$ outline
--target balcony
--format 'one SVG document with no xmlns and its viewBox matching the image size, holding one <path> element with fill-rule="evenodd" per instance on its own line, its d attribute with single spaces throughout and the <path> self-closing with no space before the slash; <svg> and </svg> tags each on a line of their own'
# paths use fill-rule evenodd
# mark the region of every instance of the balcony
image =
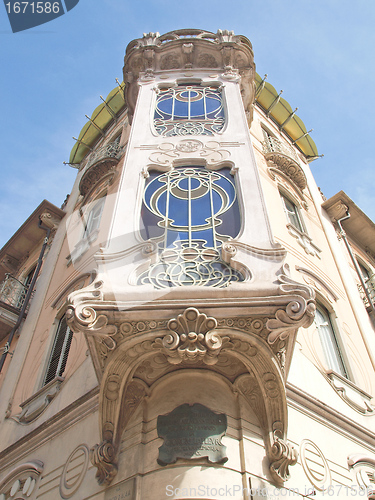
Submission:
<svg viewBox="0 0 375 500">
<path fill-rule="evenodd" d="M 9 274 L 5 274 L 5 279 L 0 284 L 0 341 L 6 337 L 16 323 L 25 300 L 28 289 L 29 288 Z"/>
<path fill-rule="evenodd" d="M 28 289 L 28 287 L 23 284 L 15 278 L 9 274 L 7 274 L 4 280 L 0 285 L 0 304 L 3 305 L 5 304 L 15 309 L 20 310 L 23 306 Z"/>
<path fill-rule="evenodd" d="M 79 187 L 81 194 L 84 196 L 100 181 L 106 177 L 113 177 L 115 168 L 125 148 L 120 146 L 118 142 L 114 141 L 96 149 L 89 155 Z"/>
<path fill-rule="evenodd" d="M 306 187 L 307 183 L 305 175 L 301 167 L 296 153 L 290 145 L 284 141 L 272 136 L 268 136 L 265 141 L 262 142 L 263 149 L 263 153 L 267 161 L 268 161 L 275 165 L 277 169 L 284 173 L 288 177 L 302 190 Z"/>
<path fill-rule="evenodd" d="M 366 290 L 367 288 L 368 295 L 371 299 L 372 302 L 375 306 L 375 274 L 371 276 L 366 281 L 365 279 Z M 370 308 L 370 306 L 368 298 L 362 286 L 363 285 L 358 284 L 358 289 L 362 299 L 366 307 L 366 308 Z"/>
</svg>

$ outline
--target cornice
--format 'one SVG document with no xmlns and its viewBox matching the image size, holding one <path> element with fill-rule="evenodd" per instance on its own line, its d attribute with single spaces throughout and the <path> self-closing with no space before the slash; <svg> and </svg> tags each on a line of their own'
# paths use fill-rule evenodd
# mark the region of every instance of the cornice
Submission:
<svg viewBox="0 0 375 500">
<path fill-rule="evenodd" d="M 350 439 L 354 438 L 360 441 L 361 445 L 366 447 L 375 453 L 375 433 L 366 427 L 362 426 L 357 422 L 339 412 L 325 403 L 313 397 L 301 389 L 290 383 L 286 383 L 286 392 L 288 405 L 304 412 L 310 417 L 318 421 L 323 425 L 327 425 L 335 431 L 343 434 Z"/>
<path fill-rule="evenodd" d="M 0 452 L 0 469 L 7 469 L 18 463 L 23 455 L 29 455 L 39 449 L 46 443 L 51 440 L 91 414 L 98 409 L 98 405 L 99 387 L 97 386 L 86 394 L 78 399 L 73 403 L 54 415 L 49 419 L 33 430 Z"/>
</svg>

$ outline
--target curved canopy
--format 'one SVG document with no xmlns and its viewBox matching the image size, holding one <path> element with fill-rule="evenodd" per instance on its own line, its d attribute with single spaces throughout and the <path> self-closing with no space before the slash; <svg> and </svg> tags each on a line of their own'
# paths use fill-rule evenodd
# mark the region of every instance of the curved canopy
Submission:
<svg viewBox="0 0 375 500">
<path fill-rule="evenodd" d="M 285 99 L 281 98 L 273 86 L 265 81 L 256 73 L 256 102 L 276 123 L 305 155 L 308 160 L 314 160 L 318 155 L 317 147 L 308 133 L 304 124 L 300 118 L 293 111 L 289 104 Z M 84 125 L 72 150 L 70 156 L 69 163 L 74 164 L 80 163 L 100 136 L 102 131 L 114 120 L 116 116 L 125 106 L 124 95 L 123 93 L 124 82 L 121 85 L 114 88 L 108 95 L 105 101 L 96 108 L 91 116 L 91 120 Z"/>
<path fill-rule="evenodd" d="M 90 152 L 90 148 L 97 140 L 108 125 L 114 120 L 116 116 L 125 106 L 123 91 L 123 82 L 121 85 L 114 88 L 108 95 L 104 102 L 95 109 L 91 116 L 91 121 L 88 121 L 83 127 L 78 137 L 78 141 L 74 145 L 70 155 L 69 163 L 76 164 L 80 163 L 86 154 Z"/>
<path fill-rule="evenodd" d="M 272 85 L 262 80 L 260 76 L 256 73 L 256 102 L 276 123 L 305 155 L 308 160 L 314 160 L 318 155 L 317 147 L 308 133 L 302 120 L 295 114 L 287 101 L 280 96 Z"/>
</svg>

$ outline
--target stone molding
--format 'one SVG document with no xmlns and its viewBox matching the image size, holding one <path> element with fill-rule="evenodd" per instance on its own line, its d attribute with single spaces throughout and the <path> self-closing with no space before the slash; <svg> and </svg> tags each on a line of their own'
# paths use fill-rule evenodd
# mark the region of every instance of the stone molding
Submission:
<svg viewBox="0 0 375 500">
<path fill-rule="evenodd" d="M 44 212 L 40 215 L 40 219 L 43 224 L 44 225 L 53 231 L 57 230 L 58 227 L 61 221 L 61 218 L 49 212 Z"/>
<path fill-rule="evenodd" d="M 217 326 L 217 322 L 215 318 L 206 316 L 194 308 L 188 308 L 175 319 L 170 319 L 166 326 L 171 331 L 162 338 L 156 339 L 155 346 L 160 346 L 162 350 L 166 355 L 169 363 L 174 364 L 179 364 L 183 362 L 194 363 L 198 360 L 202 360 L 205 364 L 210 365 L 217 363 L 219 354 L 223 345 L 223 340 L 215 329 Z"/>
<path fill-rule="evenodd" d="M 64 378 L 60 377 L 56 377 L 20 405 L 22 412 L 12 418 L 21 424 L 29 424 L 41 415 L 55 397 L 59 391 Z"/>
<path fill-rule="evenodd" d="M 306 177 L 300 165 L 291 157 L 279 152 L 270 152 L 264 154 L 265 157 L 271 168 L 275 167 L 278 170 L 287 176 L 290 180 L 294 184 L 301 190 L 305 189 L 307 185 Z"/>
<path fill-rule="evenodd" d="M 182 369 L 205 365 L 213 370 L 222 353 L 242 363 L 249 374 L 239 376 L 235 385 L 245 396 L 256 411 L 264 431 L 267 456 L 270 462 L 270 473 L 276 484 L 285 481 L 289 476 L 289 466 L 296 462 L 296 453 L 287 442 L 287 415 L 285 381 L 291 359 L 297 331 L 300 326 L 307 327 L 312 323 L 315 309 L 314 292 L 309 286 L 299 284 L 287 276 L 284 269 L 278 277 L 275 295 L 259 298 L 259 302 L 252 297 L 245 306 L 245 315 L 236 314 L 233 318 L 223 317 L 217 304 L 215 317 L 206 313 L 195 307 L 181 308 L 179 314 L 167 317 L 164 309 L 157 305 L 153 313 L 145 309 L 143 313 L 139 311 L 119 310 L 112 301 L 107 301 L 103 281 L 98 280 L 85 289 L 74 292 L 70 295 L 66 316 L 70 327 L 85 334 L 100 383 L 100 416 L 101 442 L 91 450 L 91 461 L 97 468 L 97 479 L 100 484 L 110 484 L 116 474 L 120 440 L 129 420 L 150 390 L 148 384 L 134 376 L 136 369 L 160 352 L 162 367 L 159 378 L 175 365 Z"/>
<path fill-rule="evenodd" d="M 88 193 L 94 189 L 97 184 L 101 182 L 105 179 L 107 179 L 108 184 L 111 184 L 114 180 L 116 168 L 119 161 L 119 159 L 115 158 L 104 158 L 86 169 L 80 181 L 79 186 L 79 191 L 85 198 Z"/>
<path fill-rule="evenodd" d="M 4 495 L 4 498 L 16 498 L 21 500 L 24 499 L 29 498 L 32 493 L 36 491 L 42 473 L 44 469 L 44 463 L 39 460 L 31 460 L 16 467 L 10 471 L 0 483 L 0 494 Z"/>
<path fill-rule="evenodd" d="M 173 168 L 174 163 L 179 160 L 182 156 L 185 161 L 196 161 L 197 157 L 205 162 L 205 166 L 208 170 L 222 168 L 226 166 L 231 166 L 231 174 L 235 173 L 237 169 L 229 159 L 231 156 L 230 148 L 243 146 L 243 143 L 235 142 L 222 142 L 210 140 L 205 142 L 194 139 L 183 139 L 176 143 L 166 142 L 156 145 L 144 145 L 140 146 L 140 150 L 152 150 L 149 156 L 149 166 L 144 170 L 145 177 L 148 177 L 148 169 L 159 169 L 162 171 L 168 171 Z"/>
<path fill-rule="evenodd" d="M 250 42 L 245 36 L 236 36 L 232 31 L 220 30 L 216 34 L 196 29 L 188 29 L 186 30 L 177 30 L 160 36 L 159 33 L 152 33 L 144 34 L 142 38 L 134 40 L 127 46 L 123 70 L 125 86 L 125 99 L 128 106 L 129 121 L 131 124 L 139 89 L 137 80 L 152 81 L 156 75 L 162 72 L 177 70 L 199 70 L 218 71 L 222 73 L 224 78 L 240 81 L 241 93 L 249 125 L 252 120 L 252 108 L 255 97 L 255 67 L 252 47 Z"/>
</svg>

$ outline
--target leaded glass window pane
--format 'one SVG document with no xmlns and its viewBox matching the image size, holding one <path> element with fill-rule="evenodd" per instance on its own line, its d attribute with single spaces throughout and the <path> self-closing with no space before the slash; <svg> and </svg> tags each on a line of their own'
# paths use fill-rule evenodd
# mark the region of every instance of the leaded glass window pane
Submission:
<svg viewBox="0 0 375 500">
<path fill-rule="evenodd" d="M 160 261 L 140 276 L 140 283 L 151 283 L 158 288 L 170 286 L 197 285 L 226 287 L 230 281 L 243 281 L 242 275 L 228 266 L 221 258 L 220 248 L 224 242 L 237 236 L 240 229 L 240 220 L 238 202 L 233 178 L 228 169 L 224 169 L 219 172 L 213 172 L 201 167 L 189 166 L 175 169 L 163 174 L 152 172 L 145 188 L 142 212 L 142 222 L 144 227 L 142 235 L 144 239 L 153 239 L 159 243 Z"/>
<path fill-rule="evenodd" d="M 180 85 L 176 87 L 158 91 L 154 116 L 154 126 L 157 133 L 164 136 L 197 135 L 211 135 L 221 131 L 224 126 L 225 121 L 221 90 L 216 87 L 205 87 L 197 85 Z"/>
<path fill-rule="evenodd" d="M 334 330 L 333 329 L 328 311 L 319 304 L 317 307 L 314 321 L 318 331 L 320 340 L 328 366 L 337 373 L 347 378 L 347 373 L 343 361 Z"/>
</svg>

